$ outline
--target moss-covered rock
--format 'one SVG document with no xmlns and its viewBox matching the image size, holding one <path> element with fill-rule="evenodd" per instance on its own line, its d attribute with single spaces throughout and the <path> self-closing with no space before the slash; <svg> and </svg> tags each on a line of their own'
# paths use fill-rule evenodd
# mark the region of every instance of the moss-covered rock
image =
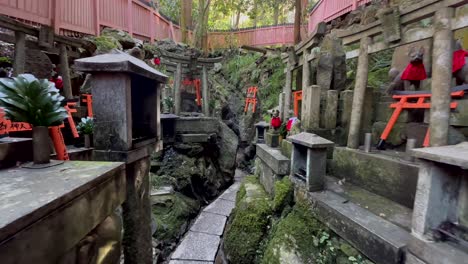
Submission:
<svg viewBox="0 0 468 264">
<path fill-rule="evenodd" d="M 275 182 L 275 194 L 273 202 L 273 210 L 276 212 L 281 212 L 288 205 L 292 203 L 294 190 L 293 185 L 289 177 L 285 177 L 281 180 Z"/>
<path fill-rule="evenodd" d="M 179 193 L 166 195 L 151 198 L 153 201 L 152 210 L 156 223 L 156 230 L 154 237 L 158 243 L 158 248 L 160 249 L 163 256 L 169 255 L 173 247 L 176 243 L 187 230 L 190 222 L 186 219 L 191 219 L 195 217 L 198 212 L 200 205 L 198 201 L 185 196 Z"/>
<path fill-rule="evenodd" d="M 272 207 L 268 196 L 258 181 L 254 176 L 248 176 L 244 181 L 242 185 L 237 198 L 236 207 L 230 220 L 225 237 L 225 250 L 227 258 L 231 263 L 242 264 L 246 264 L 255 263 L 259 247 L 268 227 L 269 221 L 272 214 Z"/>
<path fill-rule="evenodd" d="M 266 264 L 299 263 L 297 264 L 310 263 L 365 263 L 367 262 L 355 249 L 351 247 L 324 225 L 316 219 L 308 204 L 299 201 L 294 207 L 292 212 L 278 222 L 273 228 L 268 241 L 261 263 Z M 346 250 L 345 254 L 341 249 L 341 245 L 347 245 Z M 355 255 L 347 255 L 351 253 Z"/>
<path fill-rule="evenodd" d="M 92 39 L 92 43 L 93 41 L 96 46 L 96 50 L 94 53 L 99 54 L 107 53 L 115 49 L 121 50 L 123 49 L 121 44 L 114 38 L 109 36 L 102 35 Z"/>
<path fill-rule="evenodd" d="M 124 49 L 131 49 L 136 46 L 136 42 L 131 36 L 131 35 L 126 32 L 122 30 L 114 29 L 110 28 L 106 28 L 101 32 L 101 36 L 110 37 L 118 41 L 123 48 Z"/>
</svg>

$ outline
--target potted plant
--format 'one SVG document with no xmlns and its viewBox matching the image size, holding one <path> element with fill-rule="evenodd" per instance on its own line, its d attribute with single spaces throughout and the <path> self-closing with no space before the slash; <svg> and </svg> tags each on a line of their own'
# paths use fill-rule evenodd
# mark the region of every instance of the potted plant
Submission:
<svg viewBox="0 0 468 264">
<path fill-rule="evenodd" d="M 87 118 L 82 118 L 80 123 L 78 124 L 77 129 L 80 134 L 84 135 L 85 144 L 85 148 L 91 148 L 92 146 L 92 136 L 94 128 L 94 123 L 93 118 L 89 117 L 85 117 Z"/>
<path fill-rule="evenodd" d="M 25 122 L 30 124 L 33 128 L 33 158 L 34 164 L 46 164 L 50 162 L 50 153 L 48 127 L 60 125 L 67 116 L 67 111 L 60 105 L 64 98 L 55 87 L 54 83 L 50 82 L 46 79 L 38 79 L 30 74 L 22 74 L 15 78 L 0 78 L 0 105 L 4 110 L 7 118 L 14 122 Z"/>
</svg>

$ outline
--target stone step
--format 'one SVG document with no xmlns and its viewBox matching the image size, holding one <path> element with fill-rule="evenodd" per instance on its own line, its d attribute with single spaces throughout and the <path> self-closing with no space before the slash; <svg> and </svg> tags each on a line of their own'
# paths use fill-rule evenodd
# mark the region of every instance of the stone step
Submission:
<svg viewBox="0 0 468 264">
<path fill-rule="evenodd" d="M 293 177 L 296 187 L 296 192 L 301 192 L 313 205 L 318 218 L 336 233 L 373 261 L 377 263 L 388 264 L 399 264 L 403 262 L 406 246 L 409 241 L 411 236 L 408 230 L 409 220 L 396 220 L 398 216 L 408 218 L 411 213 L 404 210 L 390 213 L 383 208 L 400 208 L 391 201 L 382 197 L 378 200 L 382 203 L 372 206 L 375 213 L 365 208 L 367 206 L 363 204 L 358 205 L 357 201 L 373 203 L 377 195 L 365 191 L 357 187 L 340 189 L 327 181 L 327 190 L 320 192 L 307 192 L 305 183 Z M 375 214 L 382 210 L 389 219 L 384 218 L 382 213 Z"/>
<path fill-rule="evenodd" d="M 360 150 L 356 150 L 342 147 L 335 147 L 333 155 L 333 159 L 330 163 L 330 174 L 339 179 L 343 179 L 358 186 L 378 195 L 382 196 L 409 208 L 413 207 L 416 189 L 419 167 L 414 163 L 402 159 L 395 156 L 397 154 L 388 155 L 384 152 L 377 152 L 366 153 Z"/>
</svg>

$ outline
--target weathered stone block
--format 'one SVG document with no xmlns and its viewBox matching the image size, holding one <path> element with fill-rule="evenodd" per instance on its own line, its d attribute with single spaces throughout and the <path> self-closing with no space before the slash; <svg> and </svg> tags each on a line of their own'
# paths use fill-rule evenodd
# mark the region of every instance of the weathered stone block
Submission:
<svg viewBox="0 0 468 264">
<path fill-rule="evenodd" d="M 219 124 L 217 118 L 189 117 L 181 117 L 176 120 L 176 133 L 179 134 L 210 134 L 217 133 L 219 128 Z"/>
<path fill-rule="evenodd" d="M 286 140 L 282 140 L 281 145 L 281 153 L 285 156 L 290 159 L 292 154 L 292 143 L 288 140 L 284 139 Z"/>
<path fill-rule="evenodd" d="M 182 142 L 185 143 L 205 143 L 209 141 L 209 135 L 207 134 L 181 134 L 180 137 Z"/>
<path fill-rule="evenodd" d="M 389 102 L 378 102 L 376 105 L 376 116 L 375 121 L 388 122 L 390 118 L 394 111 L 394 109 L 389 107 L 391 103 Z M 398 120 L 397 118 L 397 123 L 404 123 L 409 122 L 409 117 L 408 113 L 410 113 L 406 110 L 405 110 L 400 113 Z"/>
<path fill-rule="evenodd" d="M 458 102 L 457 108 L 451 111 L 449 124 L 453 126 L 468 126 L 468 99 L 465 99 L 461 100 L 456 100 L 457 104 Z M 425 117 L 427 116 L 429 115 L 425 115 Z"/>
<path fill-rule="evenodd" d="M 270 131 L 266 133 L 266 144 L 271 147 L 274 148 L 280 147 L 279 146 L 279 134 L 276 132 L 272 132 Z"/>
<path fill-rule="evenodd" d="M 414 201 L 419 168 L 415 165 L 392 158 L 384 155 L 373 153 L 365 153 L 361 151 L 340 147 L 335 147 L 331 166 L 331 171 L 334 176 L 340 178 L 345 178 L 351 182 L 367 190 L 390 199 L 412 209 Z"/>
<path fill-rule="evenodd" d="M 179 246 L 172 256 L 172 260 L 207 261 L 214 262 L 218 248 L 220 241 L 220 237 L 216 235 L 212 235 L 190 231 Z"/>
<path fill-rule="evenodd" d="M 290 160 L 286 157 L 282 155 L 281 150 L 271 148 L 264 144 L 257 144 L 257 157 L 261 160 L 271 168 L 275 174 L 284 175 L 288 175 L 290 168 Z"/>
</svg>

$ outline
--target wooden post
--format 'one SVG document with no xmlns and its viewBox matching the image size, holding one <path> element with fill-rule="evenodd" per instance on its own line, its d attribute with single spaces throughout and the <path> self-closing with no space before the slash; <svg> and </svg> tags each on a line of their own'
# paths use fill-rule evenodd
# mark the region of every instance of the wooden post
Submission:
<svg viewBox="0 0 468 264">
<path fill-rule="evenodd" d="M 365 37 L 361 39 L 360 46 L 360 52 L 357 69 L 355 89 L 354 88 L 353 105 L 351 115 L 350 125 L 349 129 L 347 147 L 350 148 L 357 149 L 359 146 L 360 130 L 365 96 L 365 92 L 367 87 L 368 71 L 368 49 L 370 42 L 370 37 Z"/>
<path fill-rule="evenodd" d="M 435 21 L 438 21 L 434 24 L 432 78 L 432 91 L 429 132 L 430 130 L 430 146 L 440 146 L 447 145 L 449 124 L 450 106 L 451 99 L 450 92 L 452 76 L 453 42 L 453 33 L 451 30 L 451 23 L 454 12 L 454 8 L 445 8 L 438 10 L 435 14 Z"/>
<path fill-rule="evenodd" d="M 174 105 L 175 113 L 176 115 L 180 115 L 181 109 L 181 88 L 182 68 L 182 64 L 178 62 L 177 67 L 174 79 Z"/>
<path fill-rule="evenodd" d="M 60 34 L 60 23 L 61 5 L 62 0 L 54 0 L 53 5 L 53 17 L 54 15 L 53 24 L 55 34 Z"/>
<path fill-rule="evenodd" d="M 207 68 L 204 64 L 203 66 L 202 71 L 202 98 L 203 96 L 202 106 L 203 114 L 208 117 L 209 115 L 210 117 L 209 98 L 209 88 L 208 77 Z"/>
<path fill-rule="evenodd" d="M 14 71 L 14 75 L 16 76 L 25 72 L 26 55 L 26 51 L 25 46 L 26 41 L 25 39 L 26 35 L 24 32 L 16 31 L 15 32 L 15 46 L 14 61 L 13 65 Z"/>
<path fill-rule="evenodd" d="M 99 1 L 101 0 L 93 0 L 95 16 L 95 30 L 96 36 L 99 36 L 100 34 L 100 6 Z"/>
<path fill-rule="evenodd" d="M 126 0 L 128 1 L 127 10 L 127 17 L 128 21 L 127 22 L 128 28 L 128 32 L 133 38 L 133 0 Z"/>
<path fill-rule="evenodd" d="M 291 107 L 292 85 L 292 66 L 290 62 L 288 62 L 286 70 L 286 81 L 284 89 L 284 111 L 285 112 L 281 113 L 283 117 L 283 121 L 287 121 L 289 119 L 290 115 L 289 110 L 290 112 Z"/>
<path fill-rule="evenodd" d="M 67 51 L 66 46 L 65 44 L 61 43 L 59 44 L 60 52 L 60 58 L 59 71 L 63 81 L 63 89 L 64 97 L 67 99 L 73 99 L 73 97 L 71 85 L 71 81 L 69 68 Z"/>
</svg>

